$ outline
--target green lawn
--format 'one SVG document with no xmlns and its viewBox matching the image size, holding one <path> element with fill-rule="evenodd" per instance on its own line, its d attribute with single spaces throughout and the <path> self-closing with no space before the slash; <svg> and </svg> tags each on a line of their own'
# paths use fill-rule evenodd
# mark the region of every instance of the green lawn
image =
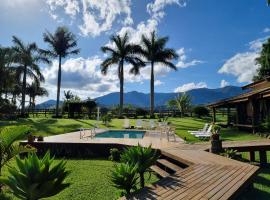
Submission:
<svg viewBox="0 0 270 200">
<path fill-rule="evenodd" d="M 70 199 L 75 200 L 107 200 L 118 199 L 120 195 L 121 191 L 112 186 L 112 184 L 110 181 L 110 174 L 113 167 L 115 163 L 111 161 L 105 160 L 67 160 L 67 169 L 71 171 L 71 173 L 68 177 L 66 181 L 71 183 L 71 186 L 59 194 L 55 196 L 47 199 L 50 200 L 66 200 Z M 17 199 L 6 190 L 6 198 L 0 196 L 0 199 L 8 199 L 13 200 Z M 147 174 L 147 184 L 153 183 L 159 179 L 154 175 L 152 175 L 150 181 Z M 8 175 L 6 168 L 4 171 L 4 176 Z M 11 162 L 11 165 L 15 164 Z"/>
<path fill-rule="evenodd" d="M 71 119 L 64 119 L 42 118 L 30 118 L 26 119 L 20 119 L 16 121 L 0 121 L 0 126 L 15 125 L 28 125 L 32 126 L 34 135 L 40 135 L 47 136 L 66 133 L 71 132 L 77 130 L 82 127 L 87 128 L 92 127 L 96 122 L 96 120 Z M 191 130 L 195 130 L 202 129 L 205 123 L 211 123 L 211 118 L 203 119 L 186 117 L 184 118 L 169 118 L 169 121 L 176 126 L 176 134 L 182 138 L 189 142 L 200 142 L 200 140 L 186 131 Z M 239 140 L 251 140 L 260 139 L 259 136 L 239 131 L 236 129 L 227 128 L 229 129 L 221 129 L 221 135 L 222 139 L 234 141 Z M 121 129 L 123 124 L 123 119 L 113 119 L 108 128 L 113 129 Z M 130 120 L 131 125 L 135 125 L 136 121 L 134 118 Z M 99 126 L 104 127 L 103 124 Z"/>
</svg>

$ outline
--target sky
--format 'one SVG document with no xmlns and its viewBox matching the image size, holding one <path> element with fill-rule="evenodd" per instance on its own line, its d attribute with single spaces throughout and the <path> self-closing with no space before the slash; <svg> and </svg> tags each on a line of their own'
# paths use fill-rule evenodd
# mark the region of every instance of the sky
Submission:
<svg viewBox="0 0 270 200">
<path fill-rule="evenodd" d="M 13 34 L 22 39 L 25 43 L 34 42 L 41 48 L 48 48 L 47 44 L 43 42 L 42 36 L 45 31 L 54 32 L 58 26 L 66 26 L 75 34 L 78 40 L 78 46 L 81 50 L 79 55 L 69 57 L 63 60 L 61 98 L 63 98 L 63 92 L 69 90 L 83 99 L 89 97 L 94 98 L 109 93 L 119 91 L 119 81 L 117 75 L 117 66 L 112 66 L 106 77 L 100 73 L 100 64 L 108 56 L 100 51 L 101 46 L 110 45 L 110 36 L 117 34 L 121 35 L 128 32 L 132 43 L 140 43 L 142 33 L 148 36 L 151 31 L 155 30 L 159 36 L 169 36 L 167 47 L 175 49 L 180 57 L 172 62 L 177 66 L 177 71 L 173 71 L 159 64 L 155 65 L 155 92 L 182 92 L 197 88 L 218 88 L 230 85 L 242 86 L 252 81 L 252 77 L 256 74 L 256 70 L 259 66 L 255 63 L 255 59 L 259 54 L 262 44 L 270 35 L 270 8 L 266 4 L 266 0 L 136 0 L 27 0 L 0 0 L 0 46 L 11 46 Z M 130 66 L 125 64 L 125 92 L 134 91 L 149 93 L 150 87 L 150 66 L 145 66 L 137 77 L 128 73 Z M 36 99 L 38 103 L 50 99 L 56 99 L 56 85 L 58 65 L 57 60 L 53 60 L 51 65 L 39 64 L 46 80 L 43 85 L 49 90 L 49 96 Z"/>
</svg>

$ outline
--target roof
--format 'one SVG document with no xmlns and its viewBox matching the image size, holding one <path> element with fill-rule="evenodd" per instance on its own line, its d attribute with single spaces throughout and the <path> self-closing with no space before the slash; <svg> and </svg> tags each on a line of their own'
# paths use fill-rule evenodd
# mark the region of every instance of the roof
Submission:
<svg viewBox="0 0 270 200">
<path fill-rule="evenodd" d="M 270 76 L 269 76 L 265 78 L 257 81 L 255 81 L 249 84 L 242 87 L 242 89 L 245 89 L 254 87 L 254 86 L 264 82 L 266 81 L 270 81 Z"/>
<path fill-rule="evenodd" d="M 249 99 L 250 98 L 254 96 L 260 96 L 258 97 L 263 98 L 270 97 L 270 87 L 266 88 L 265 88 L 254 90 L 253 90 L 249 92 L 244 93 L 237 96 L 225 99 L 209 104 L 208 103 L 208 107 L 220 107 L 225 106 L 232 105 L 236 103 L 248 101 Z"/>
</svg>

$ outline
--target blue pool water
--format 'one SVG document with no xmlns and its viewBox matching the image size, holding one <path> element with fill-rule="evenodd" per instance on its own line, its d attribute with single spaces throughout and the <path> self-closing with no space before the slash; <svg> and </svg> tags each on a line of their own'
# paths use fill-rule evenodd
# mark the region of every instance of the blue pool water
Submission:
<svg viewBox="0 0 270 200">
<path fill-rule="evenodd" d="M 94 137 L 99 138 L 143 138 L 145 132 L 143 131 L 125 131 L 127 130 L 122 131 L 114 130 L 109 130 L 111 131 L 107 131 L 103 133 L 98 134 Z"/>
</svg>

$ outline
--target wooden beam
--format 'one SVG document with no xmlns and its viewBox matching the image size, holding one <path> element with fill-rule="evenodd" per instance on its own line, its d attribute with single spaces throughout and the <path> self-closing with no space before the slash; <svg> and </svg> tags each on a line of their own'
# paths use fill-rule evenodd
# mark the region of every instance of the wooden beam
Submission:
<svg viewBox="0 0 270 200">
<path fill-rule="evenodd" d="M 227 107 L 227 125 L 230 125 L 230 107 Z"/>
<path fill-rule="evenodd" d="M 212 109 L 213 115 L 213 123 L 217 122 L 216 121 L 216 108 L 213 107 Z"/>
</svg>

